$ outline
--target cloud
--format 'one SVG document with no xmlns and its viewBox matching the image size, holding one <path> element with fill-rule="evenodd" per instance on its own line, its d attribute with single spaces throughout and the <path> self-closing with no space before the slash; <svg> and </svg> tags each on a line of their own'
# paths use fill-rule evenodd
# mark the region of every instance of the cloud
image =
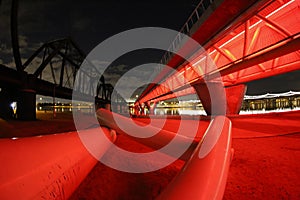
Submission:
<svg viewBox="0 0 300 200">
<path fill-rule="evenodd" d="M 0 53 L 3 54 L 12 54 L 12 48 L 6 44 L 5 43 L 1 43 L 0 46 Z"/>
<path fill-rule="evenodd" d="M 135 92 L 137 90 L 141 87 L 144 86 L 144 81 L 137 77 L 131 77 L 123 76 L 117 84 L 116 84 L 114 89 L 120 94 L 121 94 L 124 99 L 128 99 L 132 97 L 132 96 Z"/>
<path fill-rule="evenodd" d="M 141 92 L 141 88 L 144 88 L 151 80 L 149 79 L 153 73 L 153 68 L 149 70 L 150 66 L 151 65 L 146 65 L 137 67 L 130 69 L 128 69 L 129 67 L 125 65 L 122 65 L 118 66 L 114 66 L 112 71 L 115 72 L 119 72 L 117 73 L 106 74 L 105 78 L 110 78 L 112 82 L 113 81 L 115 86 L 115 90 L 120 94 L 121 94 L 124 99 L 128 99 L 132 97 L 134 93 L 135 94 Z"/>
<path fill-rule="evenodd" d="M 40 44 L 34 43 L 30 43 L 32 44 L 28 45 L 27 37 L 25 36 L 20 36 L 19 39 L 19 43 L 20 49 L 19 49 L 21 56 L 21 62 L 24 64 L 29 57 L 40 47 Z M 13 57 L 13 51 L 11 46 L 7 44 L 3 43 L 1 44 L 0 45 L 0 58 L 2 59 L 2 63 L 7 66 L 11 68 L 15 68 L 15 63 Z"/>
<path fill-rule="evenodd" d="M 14 69 L 16 70 L 14 58 L 13 60 L 13 57 L 11 61 L 6 63 L 4 62 L 3 64 L 9 68 Z M 27 60 L 25 58 L 21 58 L 21 62 L 23 63 Z"/>
<path fill-rule="evenodd" d="M 99 72 L 103 73 L 105 69 L 106 69 L 109 64 L 110 63 L 106 61 L 96 60 L 91 60 L 93 61 L 89 61 L 95 66 L 93 67 L 96 67 Z"/>
<path fill-rule="evenodd" d="M 20 48 L 24 48 L 28 47 L 28 38 L 27 37 L 23 35 L 19 35 L 18 39 L 19 37 L 19 46 Z"/>
</svg>

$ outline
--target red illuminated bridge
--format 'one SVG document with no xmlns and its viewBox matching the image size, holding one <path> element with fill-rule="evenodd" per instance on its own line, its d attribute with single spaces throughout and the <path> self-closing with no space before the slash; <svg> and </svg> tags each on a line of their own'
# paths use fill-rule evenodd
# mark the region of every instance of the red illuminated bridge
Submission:
<svg viewBox="0 0 300 200">
<path fill-rule="evenodd" d="M 0 85 L 3 90 L 0 94 L 0 110 L 10 108 L 6 105 L 12 99 L 17 98 L 23 107 L 22 119 L 31 120 L 36 118 L 35 103 L 36 94 L 55 96 L 71 99 L 73 90 L 81 97 L 93 97 L 100 108 L 91 116 L 81 111 L 69 118 L 64 114 L 61 118 L 23 122 L 15 120 L 0 120 L 0 199 L 158 199 L 287 199 L 300 199 L 299 168 L 300 145 L 299 134 L 299 111 L 243 116 L 238 115 L 247 89 L 246 84 L 252 81 L 300 70 L 300 0 L 201 0 L 181 30 L 189 39 L 183 38 L 178 34 L 161 60 L 161 64 L 169 66 L 162 69 L 151 84 L 147 85 L 134 104 L 136 109 L 147 107 L 152 112 L 158 102 L 193 94 L 198 96 L 208 116 L 167 116 L 163 124 L 162 116 L 132 114 L 131 118 L 112 112 L 112 86 L 106 83 L 104 77 L 97 81 L 94 75 L 97 71 L 92 64 L 90 69 L 80 72 L 79 68 L 85 56 L 74 42 L 69 38 L 51 41 L 44 44 L 24 63 L 21 62 L 18 40 L 16 17 L 12 14 L 11 19 L 12 41 L 16 70 L 0 65 Z M 146 167 L 159 166 L 167 160 L 173 161 L 167 165 L 152 171 L 137 171 L 123 170 L 102 164 L 99 159 L 115 164 L 130 167 Z M 31 73 L 27 70 L 39 55 L 43 55 L 41 62 Z M 123 157 L 113 150 L 116 146 L 134 153 Z M 47 68 L 51 70 L 52 80 L 43 79 Z M 12 11 L 17 11 L 18 1 L 12 0 Z M 53 67 L 54 62 L 61 63 L 61 69 L 55 71 Z M 74 85 L 76 72 L 80 82 L 91 83 Z M 176 149 L 182 146 L 186 147 L 180 155 Z M 144 138 L 135 137 L 127 132 L 148 137 Z M 169 144 L 175 144 L 176 148 L 166 150 Z M 98 83 L 95 95 L 92 82 Z M 131 162 L 133 157 L 142 154 L 135 162 Z M 79 116 L 78 124 L 74 128 L 74 120 Z M 197 41 L 204 49 L 200 48 L 192 41 Z M 81 125 L 82 121 L 89 121 L 88 125 Z M 284 95 L 289 99 L 291 92 Z M 159 154 L 150 154 L 162 150 Z M 165 159 L 154 160 L 158 157 Z"/>
<path fill-rule="evenodd" d="M 136 103 L 155 106 L 156 102 L 195 93 L 197 93 L 202 103 L 207 114 L 211 115 L 211 102 L 216 98 L 220 104 L 222 102 L 227 102 L 227 114 L 238 114 L 246 89 L 245 83 L 256 80 L 297 70 L 300 68 L 300 25 L 299 20 L 300 14 L 299 1 L 234 1 L 223 1 L 206 20 L 202 24 L 197 21 L 192 27 L 188 21 L 184 28 L 191 30 L 190 36 L 204 47 L 206 51 L 193 49 L 187 40 L 178 51 L 186 51 L 182 53 L 190 56 L 191 62 L 181 60 L 179 56 L 167 53 L 162 61 L 177 70 L 166 78 L 168 71 L 167 67 L 154 81 L 158 86 L 151 84 L 138 99 Z M 208 88 L 221 91 L 225 86 L 226 96 L 222 92 L 216 93 L 210 98 Z M 226 25 L 223 30 L 219 30 L 213 34 L 205 35 L 211 30 L 217 30 L 221 22 Z M 230 11 L 239 11 L 247 8 L 247 11 L 242 13 L 231 13 Z M 180 38 L 177 37 L 171 47 L 176 49 L 176 44 Z M 197 8 L 189 20 L 194 20 L 194 15 L 198 16 Z M 232 20 L 232 15 L 238 15 L 239 17 Z M 222 110 L 216 110 L 216 114 L 221 114 Z M 184 47 L 189 45 L 189 49 Z"/>
</svg>

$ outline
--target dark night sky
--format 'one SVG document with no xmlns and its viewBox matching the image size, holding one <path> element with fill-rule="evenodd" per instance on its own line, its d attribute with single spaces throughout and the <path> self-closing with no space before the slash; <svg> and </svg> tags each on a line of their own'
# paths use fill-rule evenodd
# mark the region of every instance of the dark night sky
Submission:
<svg viewBox="0 0 300 200">
<path fill-rule="evenodd" d="M 148 27 L 148 26 L 169 28 L 179 30 L 200 0 L 193 0 L 175 1 L 167 0 L 159 1 L 155 0 L 149 1 L 121 1 L 114 0 L 110 1 L 92 0 L 82 1 L 60 0 L 20 0 L 19 17 L 19 29 L 21 52 L 24 60 L 36 50 L 43 42 L 54 39 L 70 36 L 74 39 L 83 51 L 87 53 L 91 50 L 98 44 L 107 38 L 123 31 L 139 27 Z M 300 71 L 253 82 L 248 84 L 248 94 L 260 94 L 268 92 L 282 92 L 292 90 L 296 90 L 300 91 Z M 9 30 L 10 0 L 2 0 L 0 8 L 0 63 L 12 65 L 12 60 Z M 119 64 L 129 65 L 134 65 L 151 61 L 156 61 L 160 60 L 161 52 L 152 52 L 150 57 L 140 52 L 137 55 L 119 60 Z M 135 61 L 131 58 L 139 58 L 141 61 Z"/>
<path fill-rule="evenodd" d="M 20 30 L 20 34 L 28 37 L 28 41 L 33 43 L 70 35 L 72 36 L 82 49 L 87 53 L 100 42 L 109 37 L 126 30 L 139 27 L 155 26 L 175 29 L 179 30 L 194 9 L 199 0 L 172 1 L 168 0 L 160 1 L 155 0 L 153 1 L 104 1 L 94 0 L 82 1 L 60 0 L 43 1 L 23 0 L 20 3 L 20 17 L 19 22 Z"/>
</svg>

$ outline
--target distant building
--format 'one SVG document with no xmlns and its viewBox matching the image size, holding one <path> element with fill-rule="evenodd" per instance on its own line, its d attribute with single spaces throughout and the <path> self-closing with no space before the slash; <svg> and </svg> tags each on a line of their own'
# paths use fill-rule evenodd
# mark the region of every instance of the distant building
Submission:
<svg viewBox="0 0 300 200">
<path fill-rule="evenodd" d="M 289 92 L 277 94 L 268 94 L 270 93 L 263 95 L 251 96 L 245 95 L 241 110 L 269 110 L 284 109 L 288 108 L 292 109 L 298 107 L 300 107 L 300 92 L 295 92 L 291 91 Z"/>
</svg>

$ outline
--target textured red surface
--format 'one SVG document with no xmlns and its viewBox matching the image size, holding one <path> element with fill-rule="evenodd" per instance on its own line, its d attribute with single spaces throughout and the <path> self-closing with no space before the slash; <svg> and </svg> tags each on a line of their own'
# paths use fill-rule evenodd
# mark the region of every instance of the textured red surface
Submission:
<svg viewBox="0 0 300 200">
<path fill-rule="evenodd" d="M 67 199 L 75 190 L 90 171 L 95 165 L 97 161 L 87 150 L 83 144 L 81 138 L 85 137 L 90 141 L 94 141 L 99 133 L 99 128 L 86 130 L 81 132 L 80 137 L 76 131 L 60 134 L 56 134 L 38 137 L 32 137 L 12 139 L 9 138 L 0 140 L 0 160 L 2 164 L 0 174 L 0 199 Z M 96 150 L 101 157 L 111 145 L 101 143 Z M 102 128 L 103 132 L 108 136 L 111 135 L 110 129 Z"/>
<path fill-rule="evenodd" d="M 225 192 L 224 199 L 300 199 L 300 175 L 299 171 L 300 167 L 300 122 L 300 112 L 295 112 L 274 114 L 232 117 L 233 131 L 233 147 L 235 151 L 233 160 L 231 164 L 228 180 Z M 92 171 L 87 178 L 73 195 L 71 199 L 152 199 L 158 195 L 167 185 L 178 172 L 185 162 L 177 161 L 169 166 L 154 172 L 142 174 L 133 174 L 121 172 L 111 169 L 99 163 Z M 142 149 L 149 148 L 129 139 L 128 137 L 120 135 L 117 142 L 118 146 L 126 146 L 126 149 Z M 174 129 L 172 124 L 176 124 L 176 120 L 168 120 L 169 130 Z M 202 127 L 207 122 L 203 122 Z M 105 155 L 112 157 L 114 155 Z"/>
<path fill-rule="evenodd" d="M 245 199 L 300 199 L 300 160 L 300 111 L 293 112 L 258 115 L 238 116 L 231 117 L 233 128 L 233 138 L 232 145 L 235 151 L 233 160 L 231 164 L 228 180 L 225 192 L 224 199 L 236 200 Z M 116 171 L 99 163 L 95 167 L 73 195 L 71 199 L 149 199 L 153 199 L 161 192 L 180 170 L 185 162 L 179 160 L 169 166 L 154 172 L 142 174 L 133 174 Z M 0 121 L 0 130 L 1 134 L 5 133 L 7 137 L 18 136 L 26 136 L 44 134 L 74 130 L 71 115 L 58 115 L 56 119 L 52 119 L 51 113 L 38 113 L 38 121 L 28 122 L 11 121 L 7 122 Z M 132 140 L 125 136 L 119 135 L 117 142 L 118 146 L 125 148 L 131 151 L 142 152 L 151 151 L 151 149 Z M 171 131 L 176 131 L 178 123 L 176 119 L 169 119 L 165 128 Z M 200 126 L 200 132 L 204 132 L 208 123 L 207 121 L 201 121 Z M 14 127 L 15 132 L 8 132 Z M 105 155 L 116 159 L 113 155 Z M 141 121 L 147 121 L 147 119 L 138 119 Z"/>
</svg>

